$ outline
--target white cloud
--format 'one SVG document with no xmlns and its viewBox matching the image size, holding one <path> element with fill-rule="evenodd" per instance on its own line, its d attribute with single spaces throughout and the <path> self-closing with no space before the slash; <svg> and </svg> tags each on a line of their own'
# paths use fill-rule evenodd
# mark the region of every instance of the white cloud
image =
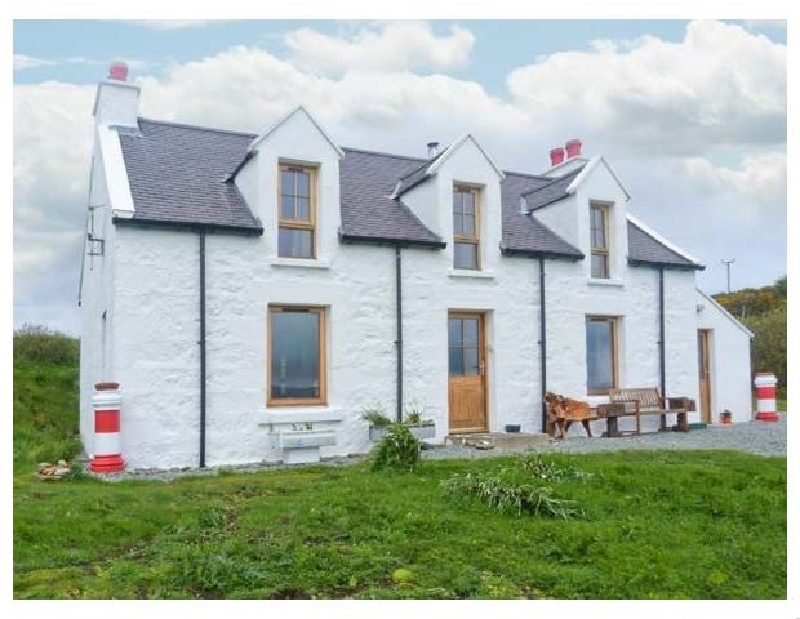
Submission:
<svg viewBox="0 0 800 619">
<path fill-rule="evenodd" d="M 14 54 L 13 59 L 13 70 L 16 71 L 54 65 L 59 63 L 53 61 L 21 54 Z"/>
<path fill-rule="evenodd" d="M 590 50 L 554 53 L 529 66 L 516 69 L 508 76 L 508 86 L 518 105 L 538 120 L 569 117 L 577 130 L 590 132 L 619 148 L 663 154 L 693 155 L 703 153 L 712 145 L 773 143 L 786 140 L 786 46 L 774 43 L 765 37 L 749 33 L 742 27 L 718 22 L 700 21 L 689 23 L 682 42 L 672 43 L 648 35 L 625 43 L 622 50 L 611 41 L 595 41 Z"/>
<path fill-rule="evenodd" d="M 287 33 L 283 41 L 290 51 L 292 62 L 305 69 L 325 73 L 344 73 L 349 71 L 370 70 L 400 71 L 431 68 L 438 69 L 465 66 L 476 39 L 469 30 L 458 26 L 451 26 L 449 35 L 438 37 L 428 23 L 415 21 L 383 23 L 360 29 L 348 38 L 321 33 L 310 28 L 301 28 Z"/>
</svg>

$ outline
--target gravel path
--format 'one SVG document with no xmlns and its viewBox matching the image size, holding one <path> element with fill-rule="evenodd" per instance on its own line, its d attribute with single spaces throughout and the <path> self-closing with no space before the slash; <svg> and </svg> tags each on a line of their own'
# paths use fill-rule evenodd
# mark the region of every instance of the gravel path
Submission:
<svg viewBox="0 0 800 619">
<path fill-rule="evenodd" d="M 779 422 L 753 422 L 724 426 L 716 424 L 704 430 L 695 430 L 687 434 L 674 432 L 659 433 L 611 438 L 572 436 L 566 441 L 552 440 L 529 447 L 496 448 L 484 451 L 468 447 L 449 445 L 423 451 L 423 457 L 430 459 L 495 457 L 513 453 L 531 452 L 544 453 L 590 453 L 628 449 L 649 450 L 659 449 L 690 450 L 717 449 L 742 451 L 765 456 L 786 456 L 786 415 L 781 413 Z"/>
</svg>

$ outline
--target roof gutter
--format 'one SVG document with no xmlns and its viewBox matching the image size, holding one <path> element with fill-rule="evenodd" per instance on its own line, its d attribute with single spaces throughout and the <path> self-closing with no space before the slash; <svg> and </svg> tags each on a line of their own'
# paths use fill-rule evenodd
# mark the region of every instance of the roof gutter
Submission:
<svg viewBox="0 0 800 619">
<path fill-rule="evenodd" d="M 544 250 L 533 250 L 509 248 L 501 247 L 501 254 L 505 256 L 512 257 L 542 258 L 567 260 L 576 262 L 584 259 L 585 255 L 581 252 L 577 254 L 570 253 L 570 254 L 560 252 Z"/>
<path fill-rule="evenodd" d="M 158 228 L 196 233 L 201 231 L 237 234 L 248 236 L 260 236 L 264 234 L 264 229 L 260 224 L 256 227 L 246 226 L 227 225 L 211 223 L 193 222 L 179 222 L 166 220 L 130 218 L 113 217 L 111 222 L 117 225 L 145 228 Z"/>
<path fill-rule="evenodd" d="M 409 248 L 417 247 L 431 249 L 445 249 L 446 243 L 440 240 L 435 241 L 431 240 L 405 239 L 394 239 L 386 237 L 376 237 L 348 234 L 340 232 L 339 237 L 341 242 L 351 244 L 360 244 Z"/>
<path fill-rule="evenodd" d="M 636 267 L 643 267 L 673 270 L 694 271 L 692 270 L 700 271 L 705 270 L 705 266 L 698 264 L 688 264 L 684 265 L 673 263 L 647 260 L 632 258 L 628 258 L 628 265 Z"/>
<path fill-rule="evenodd" d="M 541 425 L 543 434 L 547 434 L 547 403 L 546 399 L 547 389 L 547 364 L 546 314 L 545 259 L 541 257 L 539 259 L 539 279 L 540 297 L 539 301 L 540 309 L 540 361 L 541 403 Z"/>
<path fill-rule="evenodd" d="M 666 353 L 665 330 L 665 309 L 664 276 L 664 268 L 659 266 L 658 273 L 658 294 L 659 316 L 659 338 L 660 392 L 662 397 L 666 399 Z"/>
<path fill-rule="evenodd" d="M 200 405 L 199 468 L 206 468 L 206 340 L 206 253 L 205 249 L 206 231 L 202 229 L 198 233 L 199 241 L 199 307 L 200 329 L 199 349 L 200 359 Z"/>
</svg>

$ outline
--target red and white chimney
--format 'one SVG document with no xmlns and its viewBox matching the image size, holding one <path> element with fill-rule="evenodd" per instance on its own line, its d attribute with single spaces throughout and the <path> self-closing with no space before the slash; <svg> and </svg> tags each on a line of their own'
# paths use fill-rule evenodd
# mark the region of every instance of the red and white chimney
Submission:
<svg viewBox="0 0 800 619">
<path fill-rule="evenodd" d="M 550 177 L 559 177 L 586 163 L 586 159 L 582 157 L 582 140 L 575 138 L 567 141 L 563 147 L 556 147 L 550 150 L 550 167 L 543 175 Z"/>
<path fill-rule="evenodd" d="M 565 156 L 565 149 L 561 147 L 555 147 L 550 152 L 550 156 L 551 166 L 557 166 L 564 162 Z"/>
<path fill-rule="evenodd" d="M 98 84 L 93 113 L 97 124 L 106 125 L 117 125 L 138 128 L 139 103 L 140 87 L 127 81 L 129 68 L 124 61 L 116 61 L 111 63 L 107 77 Z"/>
</svg>

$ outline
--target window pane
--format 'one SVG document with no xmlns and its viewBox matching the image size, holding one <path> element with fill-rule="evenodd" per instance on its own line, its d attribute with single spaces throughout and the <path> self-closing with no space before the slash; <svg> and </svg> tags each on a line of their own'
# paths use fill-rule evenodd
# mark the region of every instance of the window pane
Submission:
<svg viewBox="0 0 800 619">
<path fill-rule="evenodd" d="M 287 195 L 294 195 L 295 193 L 294 172 L 290 170 L 285 170 L 281 172 L 281 193 Z"/>
<path fill-rule="evenodd" d="M 463 217 L 460 212 L 454 212 L 454 235 L 463 235 L 464 233 Z"/>
<path fill-rule="evenodd" d="M 471 192 L 462 192 L 463 200 L 463 211 L 465 215 L 470 215 L 474 218 L 475 212 L 475 195 Z"/>
<path fill-rule="evenodd" d="M 278 256 L 283 257 L 306 258 L 313 258 L 313 253 L 312 246 L 313 242 L 311 230 L 301 230 L 279 227 L 278 248 Z"/>
<path fill-rule="evenodd" d="M 602 217 L 601 213 L 599 209 L 592 207 L 590 213 L 591 211 L 591 227 L 595 229 L 602 227 Z"/>
<path fill-rule="evenodd" d="M 463 319 L 463 345 L 475 347 L 478 341 L 478 319 Z"/>
<path fill-rule="evenodd" d="M 298 197 L 296 200 L 297 209 L 296 218 L 303 221 L 310 221 L 310 204 L 308 198 Z"/>
<path fill-rule="evenodd" d="M 309 191 L 310 187 L 310 173 L 302 171 L 298 171 L 296 174 L 296 195 L 299 196 L 308 198 L 310 195 Z"/>
<path fill-rule="evenodd" d="M 454 243 L 454 267 L 458 269 L 477 269 L 477 245 L 469 243 Z"/>
<path fill-rule="evenodd" d="M 464 375 L 464 370 L 462 352 L 461 347 L 449 347 L 449 373 L 453 375 Z"/>
<path fill-rule="evenodd" d="M 613 347 L 612 322 L 608 320 L 587 320 L 587 341 L 586 345 L 587 373 L 587 385 L 589 390 L 606 390 L 614 387 L 613 366 Z"/>
<path fill-rule="evenodd" d="M 591 259 L 591 272 L 593 278 L 606 279 L 609 277 L 608 272 L 608 262 L 607 264 L 608 257 L 604 254 L 592 254 Z"/>
<path fill-rule="evenodd" d="M 276 398 L 319 398 L 320 394 L 319 314 L 312 312 L 301 312 L 284 311 L 271 313 L 272 326 L 271 331 L 271 397 Z"/>
<path fill-rule="evenodd" d="M 281 200 L 281 219 L 294 219 L 294 200 L 293 196 L 287 195 L 282 195 Z"/>
<path fill-rule="evenodd" d="M 471 237 L 475 237 L 475 220 L 474 215 L 465 214 L 463 217 L 463 222 L 462 227 L 464 236 Z"/>
<path fill-rule="evenodd" d="M 478 374 L 478 348 L 468 347 L 463 349 L 464 359 L 464 374 L 473 376 Z"/>
<path fill-rule="evenodd" d="M 462 213 L 462 193 L 456 190 L 453 194 L 453 213 Z"/>
</svg>

